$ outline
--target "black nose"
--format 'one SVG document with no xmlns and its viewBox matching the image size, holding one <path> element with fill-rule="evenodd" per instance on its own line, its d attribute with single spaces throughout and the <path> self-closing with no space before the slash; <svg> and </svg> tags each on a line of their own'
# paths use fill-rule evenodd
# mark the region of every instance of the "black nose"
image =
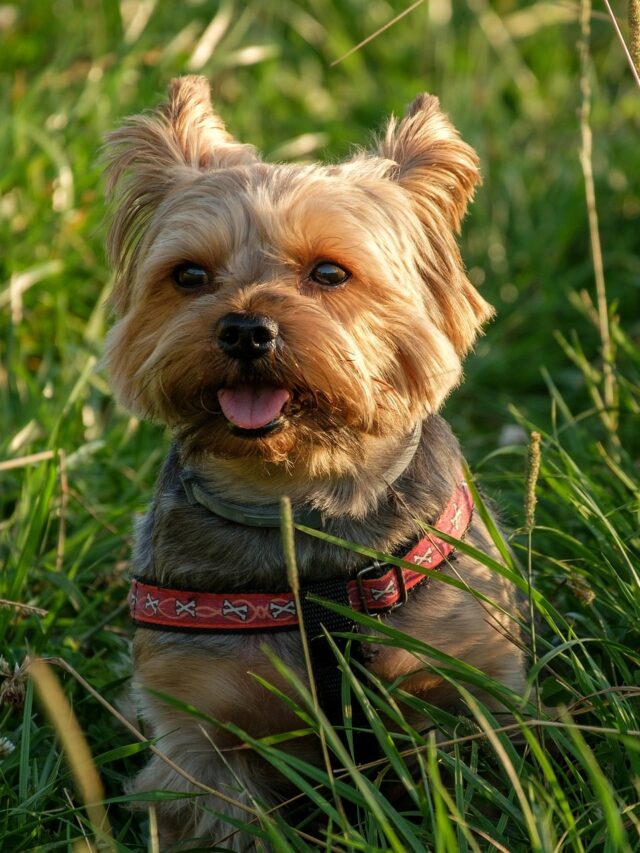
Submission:
<svg viewBox="0 0 640 853">
<path fill-rule="evenodd" d="M 219 345 L 224 352 L 231 357 L 247 361 L 260 358 L 274 350 L 278 333 L 278 324 L 272 319 L 263 315 L 236 313 L 230 313 L 223 317 L 218 324 L 217 331 Z"/>
</svg>

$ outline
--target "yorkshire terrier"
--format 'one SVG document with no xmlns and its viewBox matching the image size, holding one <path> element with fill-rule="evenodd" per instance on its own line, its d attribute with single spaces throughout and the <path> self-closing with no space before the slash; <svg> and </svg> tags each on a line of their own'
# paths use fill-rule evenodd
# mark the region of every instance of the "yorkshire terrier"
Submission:
<svg viewBox="0 0 640 853">
<path fill-rule="evenodd" d="M 461 362 L 492 310 L 466 277 L 455 237 L 479 179 L 478 160 L 430 95 L 418 95 L 400 122 L 392 118 L 374 147 L 335 165 L 264 164 L 252 146 L 235 142 L 212 107 L 207 80 L 191 76 L 173 80 L 166 101 L 155 111 L 132 117 L 107 138 L 107 183 L 114 210 L 107 250 L 116 273 L 112 304 L 118 319 L 107 338 L 106 361 L 117 398 L 135 414 L 167 424 L 174 438 L 150 509 L 138 525 L 133 565 L 134 668 L 143 717 L 160 750 L 188 774 L 229 798 L 229 803 L 212 795 L 156 803 L 162 846 L 214 843 L 234 830 L 223 818 L 243 819 L 242 803 L 272 805 L 290 793 L 283 779 L 223 727 L 216 727 L 157 696 L 167 694 L 222 723 L 230 721 L 256 738 L 299 728 L 300 722 L 288 705 L 256 680 L 254 673 L 291 696 L 293 689 L 264 654 L 264 644 L 306 683 L 297 610 L 287 582 L 279 522 L 279 499 L 288 495 L 299 523 L 395 558 L 391 566 L 304 532 L 296 533 L 296 554 L 302 600 L 309 598 L 304 630 L 319 650 L 314 659 L 321 705 L 335 723 L 337 657 L 320 643 L 336 625 L 318 597 L 343 603 L 471 665 L 520 694 L 524 686 L 524 663 L 517 627 L 518 598 L 513 584 L 435 534 L 436 529 L 497 558 L 497 551 L 464 482 L 459 444 L 437 411 L 461 377 Z M 460 694 L 425 659 L 408 650 L 370 640 L 361 655 L 371 674 L 445 708 L 456 708 Z M 156 754 L 131 785 L 136 790 L 200 791 Z M 319 743 L 313 736 L 291 740 L 284 748 L 309 761 L 321 762 Z M 230 849 L 246 849 L 250 837 L 237 834 L 226 842 Z M 458 586 L 438 582 L 435 571 L 459 580 Z M 489 706 L 497 700 L 475 689 Z"/>
</svg>

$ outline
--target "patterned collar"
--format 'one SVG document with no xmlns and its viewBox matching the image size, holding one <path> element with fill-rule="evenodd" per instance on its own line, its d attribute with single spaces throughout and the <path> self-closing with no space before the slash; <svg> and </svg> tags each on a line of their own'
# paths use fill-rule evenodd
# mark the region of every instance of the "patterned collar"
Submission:
<svg viewBox="0 0 640 853">
<path fill-rule="evenodd" d="M 218 593 L 203 592 L 163 586 L 143 579 L 133 579 L 129 597 L 130 614 L 134 622 L 141 627 L 172 631 L 187 631 L 197 633 L 274 631 L 295 629 L 299 625 L 293 593 L 246 592 Z M 411 590 L 429 581 L 421 569 L 437 570 L 454 551 L 454 546 L 432 533 L 424 536 L 402 559 L 416 566 L 415 570 L 375 562 L 361 569 L 353 579 L 333 579 L 301 587 L 301 598 L 311 595 L 332 599 L 331 590 L 337 585 L 339 593 L 334 600 L 344 600 L 353 610 L 376 614 L 388 612 L 405 603 Z M 446 535 L 462 539 L 472 519 L 473 503 L 467 484 L 461 479 L 448 503 L 433 527 Z"/>
</svg>

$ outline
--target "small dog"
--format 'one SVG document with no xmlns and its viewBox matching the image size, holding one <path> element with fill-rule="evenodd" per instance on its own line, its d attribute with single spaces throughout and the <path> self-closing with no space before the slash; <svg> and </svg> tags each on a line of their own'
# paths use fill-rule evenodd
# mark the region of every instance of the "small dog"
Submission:
<svg viewBox="0 0 640 853">
<path fill-rule="evenodd" d="M 151 507 L 137 529 L 131 609 L 139 628 L 134 639 L 135 680 L 143 688 L 170 695 L 220 721 L 231 721 L 255 738 L 300 727 L 295 714 L 248 673 L 256 673 L 290 695 L 291 689 L 260 649 L 265 644 L 306 682 L 300 637 L 285 570 L 277 513 L 281 496 L 288 495 L 302 524 L 457 578 L 499 606 L 494 609 L 460 588 L 424 579 L 424 574 L 371 565 L 370 558 L 298 532 L 296 554 L 301 585 L 330 598 L 325 583 L 338 583 L 344 604 L 382 614 L 385 623 L 471 664 L 518 693 L 524 686 L 524 662 L 513 620 L 519 606 L 513 585 L 461 552 L 420 528 L 418 518 L 497 557 L 485 525 L 469 504 L 458 443 L 437 411 L 461 377 L 461 362 L 492 310 L 466 278 L 455 238 L 479 178 L 477 158 L 429 95 L 418 95 L 401 121 L 391 120 L 375 148 L 334 166 L 264 164 L 252 147 L 235 141 L 211 107 L 208 82 L 197 76 L 173 80 L 166 101 L 157 111 L 130 118 L 107 139 L 108 192 L 115 206 L 108 247 L 116 273 L 112 304 L 118 319 L 107 340 L 106 360 L 116 395 L 134 413 L 166 423 L 175 437 Z M 161 750 L 196 779 L 248 805 L 254 797 L 268 805 L 289 793 L 284 782 L 251 750 L 233 750 L 236 738 L 141 690 L 142 713 Z M 198 838 L 209 846 L 232 830 L 223 817 L 243 818 L 242 809 L 211 796 L 157 803 L 162 847 Z M 379 679 L 404 677 L 403 688 L 441 706 L 456 708 L 458 692 L 410 651 L 371 643 L 362 652 L 367 667 Z M 135 779 L 133 790 L 198 790 L 156 755 Z M 286 747 L 308 761 L 321 761 L 316 739 L 295 739 Z M 249 839 L 235 835 L 229 849 L 245 849 Z M 318 661 L 319 682 L 332 666 Z"/>
</svg>

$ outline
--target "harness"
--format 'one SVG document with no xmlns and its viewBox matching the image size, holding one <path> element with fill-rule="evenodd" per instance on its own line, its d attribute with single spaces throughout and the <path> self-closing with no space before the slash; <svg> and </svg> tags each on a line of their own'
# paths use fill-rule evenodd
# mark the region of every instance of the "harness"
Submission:
<svg viewBox="0 0 640 853">
<path fill-rule="evenodd" d="M 300 596 L 305 630 L 308 637 L 316 688 L 320 705 L 332 724 L 341 727 L 343 723 L 342 676 L 334 652 L 326 638 L 323 629 L 330 635 L 339 649 L 344 652 L 348 641 L 334 634 L 354 633 L 357 629 L 355 620 L 325 607 L 319 599 L 343 605 L 353 611 L 382 616 L 404 605 L 418 588 L 428 586 L 430 578 L 421 570 L 438 570 L 452 554 L 454 547 L 433 532 L 422 537 L 402 558 L 415 566 L 415 570 L 375 561 L 361 569 L 352 578 L 338 577 L 300 586 Z M 130 613 L 134 623 L 144 628 L 195 633 L 225 633 L 246 634 L 254 632 L 289 631 L 300 628 L 293 592 L 237 591 L 228 593 L 192 591 L 174 586 L 169 587 L 142 579 L 133 579 L 129 596 Z M 462 476 L 451 497 L 433 527 L 448 536 L 463 539 L 471 521 L 474 505 L 467 485 Z M 280 526 L 275 511 L 264 510 L 251 521 L 246 518 L 246 508 L 224 502 L 223 511 L 218 511 L 221 502 L 206 493 L 200 486 L 185 478 L 183 482 L 189 499 L 226 518 L 253 526 Z M 353 706 L 352 726 L 367 728 L 367 718 L 358 704 Z M 350 659 L 365 663 L 359 643 L 351 646 Z M 356 744 L 356 754 L 364 756 L 364 745 L 370 746 L 370 739 L 362 738 Z M 295 515 L 297 522 L 318 521 L 308 514 Z"/>
<path fill-rule="evenodd" d="M 169 587 L 141 579 L 133 579 L 129 599 L 131 617 L 136 624 L 146 627 L 202 633 L 232 632 L 241 633 L 298 629 L 298 623 L 293 592 L 246 591 L 227 593 L 213 593 L 189 590 L 173 586 Z M 420 569 L 437 570 L 454 550 L 454 546 L 433 534 L 427 534 L 401 558 L 417 566 L 417 570 L 398 567 L 376 561 L 359 570 L 353 579 L 335 578 L 301 586 L 301 597 L 304 602 L 311 595 L 329 600 L 339 600 L 353 610 L 378 615 L 386 614 L 407 602 L 410 591 L 428 583 L 428 578 Z M 473 504 L 467 485 L 463 480 L 457 486 L 447 505 L 433 527 L 449 536 L 462 539 L 471 519 Z"/>
</svg>

